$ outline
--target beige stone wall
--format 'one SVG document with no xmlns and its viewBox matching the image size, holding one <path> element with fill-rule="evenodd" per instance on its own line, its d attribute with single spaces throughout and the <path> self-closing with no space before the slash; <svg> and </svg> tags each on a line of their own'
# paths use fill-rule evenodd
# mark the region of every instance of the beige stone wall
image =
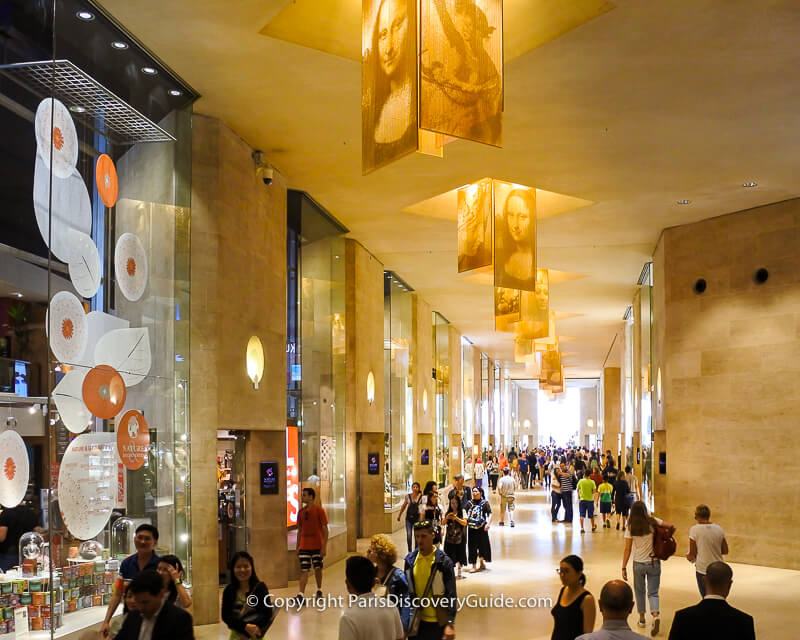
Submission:
<svg viewBox="0 0 800 640">
<path fill-rule="evenodd" d="M 582 446 L 587 446 L 588 435 L 596 433 L 598 418 L 597 414 L 598 400 L 598 393 L 596 387 L 580 388 L 580 420 L 579 443 Z M 593 426 L 589 427 L 587 423 L 591 420 Z"/>
<path fill-rule="evenodd" d="M 383 265 L 358 242 L 348 238 L 346 242 L 346 437 L 348 444 L 346 498 L 347 504 L 358 507 L 348 509 L 348 550 L 355 551 L 356 537 L 368 537 L 385 529 L 383 481 L 384 449 L 384 394 L 385 390 L 384 361 L 384 294 Z M 380 457 L 379 475 L 368 475 L 367 456 L 368 452 L 378 452 Z M 367 379 L 371 371 L 375 380 L 375 396 L 372 404 L 367 399 Z"/>
<path fill-rule="evenodd" d="M 285 390 L 286 280 L 285 271 L 286 181 L 277 173 L 273 185 L 267 189 L 255 175 L 249 147 L 219 120 L 197 115 L 193 119 L 191 306 L 191 408 L 193 612 L 198 625 L 218 621 L 218 568 L 216 484 L 216 429 L 278 430 L 283 435 L 285 420 Z M 259 335 L 265 349 L 266 367 L 259 389 L 255 390 L 246 375 L 245 350 L 250 335 Z M 247 494 L 247 511 L 250 522 L 285 522 L 285 494 L 281 505 L 276 506 L 264 496 Z M 261 577 L 271 586 L 285 586 L 285 569 L 281 576 L 281 562 L 256 559 Z M 285 445 L 274 452 L 285 474 Z M 285 525 L 281 536 L 274 540 L 277 547 L 286 546 Z M 248 462 L 256 461 L 261 453 L 255 450 Z M 284 555 L 272 549 L 273 559 Z"/>
<path fill-rule="evenodd" d="M 792 444 L 797 433 L 798 377 L 800 370 L 800 256 L 797 250 L 800 233 L 800 200 L 792 200 L 663 231 L 657 253 L 664 279 L 657 278 L 656 310 L 663 314 L 658 323 L 664 334 L 659 354 L 663 373 L 664 425 L 666 429 L 667 474 L 663 483 L 656 477 L 657 502 L 662 515 L 679 526 L 679 543 L 684 541 L 696 504 L 709 504 L 713 519 L 725 528 L 733 561 L 800 569 L 800 539 L 797 535 L 800 481 L 774 452 Z M 754 284 L 753 273 L 762 266 L 769 270 L 769 280 L 763 285 Z M 697 295 L 692 286 L 701 276 L 709 283 L 705 294 Z"/>
</svg>

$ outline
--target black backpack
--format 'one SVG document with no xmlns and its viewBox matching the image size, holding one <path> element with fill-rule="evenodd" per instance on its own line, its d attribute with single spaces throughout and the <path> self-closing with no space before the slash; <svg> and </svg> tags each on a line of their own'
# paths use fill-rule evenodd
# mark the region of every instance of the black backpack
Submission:
<svg viewBox="0 0 800 640">
<path fill-rule="evenodd" d="M 415 502 L 412 498 L 412 494 L 408 494 L 409 503 L 406 514 L 406 519 L 415 522 L 419 520 L 419 501 Z"/>
</svg>

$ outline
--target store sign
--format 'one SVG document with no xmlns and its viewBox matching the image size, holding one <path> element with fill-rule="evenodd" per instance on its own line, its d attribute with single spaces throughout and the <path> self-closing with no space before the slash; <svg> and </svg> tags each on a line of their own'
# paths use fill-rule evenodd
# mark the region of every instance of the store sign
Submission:
<svg viewBox="0 0 800 640">
<path fill-rule="evenodd" d="M 137 470 L 141 468 L 146 460 L 150 444 L 149 428 L 143 414 L 134 410 L 125 413 L 117 426 L 117 447 L 119 456 L 125 467 L 131 470 Z"/>
<path fill-rule="evenodd" d="M 286 432 L 287 486 L 287 527 L 296 526 L 297 520 L 300 505 L 299 494 L 299 457 L 298 428 L 295 426 L 287 426 Z"/>
<path fill-rule="evenodd" d="M 368 453 L 368 475 L 379 475 L 379 453 Z"/>
<path fill-rule="evenodd" d="M 270 462 L 262 461 L 260 464 L 260 493 L 263 495 L 277 495 L 279 492 L 279 468 L 277 462 Z"/>
</svg>

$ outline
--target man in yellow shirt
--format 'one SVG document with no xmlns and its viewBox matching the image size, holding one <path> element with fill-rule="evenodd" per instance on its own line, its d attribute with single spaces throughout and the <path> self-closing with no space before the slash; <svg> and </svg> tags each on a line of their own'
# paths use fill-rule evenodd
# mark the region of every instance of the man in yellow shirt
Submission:
<svg viewBox="0 0 800 640">
<path fill-rule="evenodd" d="M 433 544 L 433 524 L 429 521 L 420 521 L 413 526 L 417 548 L 405 558 L 405 571 L 409 586 L 409 596 L 412 609 L 412 616 L 408 632 L 409 639 L 426 640 L 455 640 L 454 622 L 457 608 L 456 584 L 452 560 Z"/>
</svg>

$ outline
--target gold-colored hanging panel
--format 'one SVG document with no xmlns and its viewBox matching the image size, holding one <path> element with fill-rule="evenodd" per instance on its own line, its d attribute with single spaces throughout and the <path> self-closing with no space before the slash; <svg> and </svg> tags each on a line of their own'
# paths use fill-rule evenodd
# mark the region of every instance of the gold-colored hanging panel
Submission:
<svg viewBox="0 0 800 640">
<path fill-rule="evenodd" d="M 457 194 L 458 208 L 457 226 L 458 230 L 458 273 L 492 265 L 493 236 L 492 179 L 484 179 L 459 189 Z"/>
</svg>

